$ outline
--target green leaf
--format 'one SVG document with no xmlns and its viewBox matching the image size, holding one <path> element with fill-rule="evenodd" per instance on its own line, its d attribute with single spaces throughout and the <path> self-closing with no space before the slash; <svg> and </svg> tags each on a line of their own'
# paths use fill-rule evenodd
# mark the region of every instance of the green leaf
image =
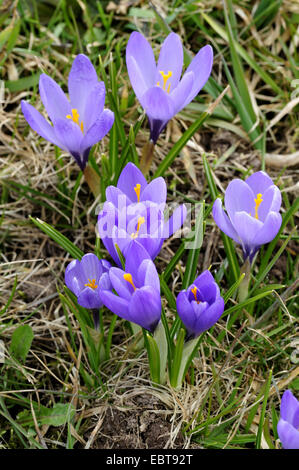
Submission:
<svg viewBox="0 0 299 470">
<path fill-rule="evenodd" d="M 19 325 L 13 333 L 10 348 L 10 352 L 12 356 L 16 359 L 22 361 L 20 362 L 25 362 L 33 340 L 34 335 L 32 328 L 28 325 Z"/>
<path fill-rule="evenodd" d="M 45 222 L 37 218 L 35 219 L 29 215 L 30 220 L 53 240 L 66 251 L 74 258 L 79 260 L 83 257 L 84 253 L 77 247 L 66 237 L 59 232 L 53 227 Z"/>
<path fill-rule="evenodd" d="M 26 77 L 23 77 L 17 80 L 9 80 L 5 81 L 5 88 L 9 89 L 9 91 L 13 92 L 17 92 L 25 90 L 29 90 L 28 89 L 33 87 L 38 84 L 40 75 L 41 75 L 41 71 Z"/>
<path fill-rule="evenodd" d="M 185 334 L 186 334 L 185 329 L 181 328 L 178 334 L 175 348 L 173 361 L 171 366 L 170 381 L 172 387 L 177 388 L 180 386 L 178 379 L 179 377 L 182 360 L 184 344 Z"/>
<path fill-rule="evenodd" d="M 183 281 L 182 288 L 185 289 L 195 280 L 196 273 L 200 251 L 201 246 L 202 246 L 205 227 L 204 220 L 204 212 L 205 202 L 197 204 L 197 209 L 199 205 L 199 211 L 197 211 L 197 215 L 196 220 L 194 232 L 195 232 L 194 240 L 192 242 L 190 241 L 185 244 L 185 248 L 189 250 Z"/>
<path fill-rule="evenodd" d="M 276 93 L 280 96 L 282 96 L 285 94 L 283 92 L 274 80 L 267 74 L 263 68 L 259 66 L 256 60 L 250 56 L 246 50 L 237 42 L 235 42 L 235 48 L 238 53 L 247 63 L 273 90 Z M 219 36 L 227 42 L 229 42 L 228 34 L 224 28 L 220 24 L 220 23 L 215 20 L 210 16 L 205 13 L 202 13 L 203 18 L 204 18 Z"/>
<path fill-rule="evenodd" d="M 154 339 L 158 348 L 159 352 L 160 360 L 160 379 L 159 383 L 163 385 L 166 381 L 166 370 L 167 362 L 168 348 L 168 344 L 166 336 L 165 329 L 162 322 L 159 322 L 159 323 L 155 330 L 154 335 Z"/>
<path fill-rule="evenodd" d="M 161 163 L 155 173 L 153 177 L 154 178 L 161 176 L 163 176 L 165 172 L 169 167 L 188 141 L 203 124 L 210 114 L 210 113 L 206 112 L 201 115 L 201 117 L 194 122 L 183 134 L 179 140 L 177 141 L 168 154 Z"/>
<path fill-rule="evenodd" d="M 34 412 L 38 423 L 40 425 L 62 426 L 69 422 L 74 418 L 76 411 L 73 405 L 71 404 L 56 403 L 52 408 L 48 408 L 42 405 L 38 405 L 37 403 L 33 403 Z M 29 426 L 33 426 L 34 424 L 31 411 L 25 410 L 18 414 L 18 420 L 21 424 Z"/>
<path fill-rule="evenodd" d="M 160 383 L 160 357 L 159 350 L 157 344 L 155 340 L 148 332 L 144 332 L 145 336 L 145 344 L 147 348 L 151 377 L 153 383 L 158 384 Z"/>
</svg>

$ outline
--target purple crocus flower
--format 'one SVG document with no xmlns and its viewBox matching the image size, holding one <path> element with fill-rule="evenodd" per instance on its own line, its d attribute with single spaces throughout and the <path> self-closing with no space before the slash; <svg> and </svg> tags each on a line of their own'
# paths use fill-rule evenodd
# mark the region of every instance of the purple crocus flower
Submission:
<svg viewBox="0 0 299 470">
<path fill-rule="evenodd" d="M 178 206 L 174 211 L 171 217 L 165 222 L 163 211 L 160 210 L 158 205 L 150 203 L 125 204 L 118 209 L 110 202 L 105 202 L 103 208 L 98 217 L 98 234 L 107 250 L 118 265 L 121 266 L 121 262 L 116 247 L 118 246 L 125 258 L 127 257 L 127 251 L 132 241 L 137 240 L 147 251 L 152 260 L 155 258 L 161 250 L 164 240 L 177 231 L 183 224 L 187 214 L 187 210 L 185 205 Z"/>
<path fill-rule="evenodd" d="M 160 320 L 161 314 L 161 307 L 160 286 L 159 277 L 154 264 L 146 251 L 140 243 L 133 241 L 128 249 L 126 259 L 125 270 L 112 267 L 109 272 L 110 280 L 116 295 L 108 290 L 102 290 L 99 295 L 104 305 L 114 313 L 122 318 L 137 324 L 151 332 L 153 332 Z"/>
<path fill-rule="evenodd" d="M 114 121 L 114 113 L 109 110 L 104 110 L 105 96 L 105 87 L 104 82 L 99 82 L 95 69 L 88 57 L 81 53 L 74 59 L 68 79 L 68 86 L 70 102 L 60 87 L 52 78 L 45 74 L 41 74 L 39 81 L 39 89 L 41 98 L 53 126 L 31 105 L 25 101 L 21 102 L 22 111 L 29 125 L 41 136 L 63 150 L 69 152 L 75 159 L 82 171 L 85 168 L 91 147 L 102 139 L 110 130 Z"/>
<path fill-rule="evenodd" d="M 177 231 L 183 224 L 187 214 L 187 210 L 184 204 L 176 207 L 169 219 L 165 221 L 164 211 L 167 192 L 165 180 L 161 177 L 154 179 L 148 184 L 141 171 L 132 163 L 128 163 L 123 170 L 116 186 L 109 186 L 106 190 L 107 200 L 98 216 L 98 232 L 107 250 L 117 264 L 121 267 L 121 262 L 115 245 L 117 245 L 125 257 L 128 248 L 132 240 L 138 240 L 147 251 L 153 260 L 160 251 L 164 240 Z"/>
<path fill-rule="evenodd" d="M 129 77 L 133 88 L 137 97 L 149 118 L 150 130 L 150 139 L 155 143 L 169 120 L 189 103 L 196 96 L 207 81 L 210 75 L 213 61 L 213 51 L 210 45 L 205 46 L 196 54 L 180 81 L 183 65 L 183 49 L 181 41 L 178 35 L 174 33 L 169 34 L 162 45 L 157 66 L 151 46 L 142 34 L 134 31 L 130 37 L 126 50 L 126 60 Z"/>
<path fill-rule="evenodd" d="M 108 186 L 106 190 L 106 199 L 116 207 L 126 204 L 127 205 L 142 202 L 140 203 L 152 202 L 159 205 L 159 209 L 163 210 L 166 201 L 167 193 L 166 183 L 163 177 L 154 178 L 149 184 L 146 180 L 142 173 L 137 166 L 130 162 L 122 170 L 117 183 L 117 187 L 113 186 Z"/>
<path fill-rule="evenodd" d="M 97 256 L 91 253 L 88 253 L 82 257 L 81 261 L 77 260 L 73 260 L 67 267 L 65 273 L 65 284 L 77 297 L 78 304 L 88 309 L 99 309 L 103 304 L 99 295 L 101 290 L 107 290 L 111 289 L 111 285 L 109 275 L 108 273 L 111 266 L 109 262 L 103 259 L 99 260 Z"/>
<path fill-rule="evenodd" d="M 265 172 L 260 171 L 251 175 L 244 181 L 237 179 L 230 182 L 226 190 L 224 201 L 227 214 L 223 210 L 221 201 L 219 198 L 215 200 L 213 207 L 213 216 L 216 223 L 224 233 L 242 246 L 244 258 L 245 260 L 248 256 L 251 261 L 261 245 L 270 242 L 277 234 L 281 225 L 282 219 L 279 213 L 281 202 L 281 194 L 279 189 Z"/>
<path fill-rule="evenodd" d="M 221 316 L 224 310 L 224 301 L 220 294 L 219 288 L 210 272 L 206 270 L 189 286 L 187 290 L 182 290 L 177 297 L 177 312 L 186 328 L 187 332 L 187 340 L 195 338 L 199 335 L 213 326 Z"/>
<path fill-rule="evenodd" d="M 295 397 L 290 390 L 286 390 L 283 395 L 281 400 L 280 415 L 280 419 L 277 425 L 277 431 L 281 442 L 284 449 L 299 449 L 299 401 Z"/>
</svg>

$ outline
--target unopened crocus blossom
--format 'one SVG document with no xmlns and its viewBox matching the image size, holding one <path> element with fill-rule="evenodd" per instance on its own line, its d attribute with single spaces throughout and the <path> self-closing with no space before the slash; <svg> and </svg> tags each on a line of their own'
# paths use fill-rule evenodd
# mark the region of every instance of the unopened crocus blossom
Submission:
<svg viewBox="0 0 299 470">
<path fill-rule="evenodd" d="M 109 272 L 111 283 L 116 294 L 109 291 L 101 290 L 100 297 L 104 305 L 114 313 L 119 316 L 142 327 L 153 333 L 161 317 L 161 307 L 160 286 L 159 277 L 154 264 L 146 251 L 140 243 L 133 241 L 127 252 L 125 270 L 112 267 Z"/>
<path fill-rule="evenodd" d="M 183 64 L 183 49 L 181 41 L 178 35 L 174 33 L 169 34 L 162 45 L 157 65 L 151 46 L 142 34 L 134 31 L 130 37 L 126 50 L 126 60 L 129 77 L 133 88 L 138 99 L 145 111 L 149 119 L 150 129 L 150 139 L 155 143 L 169 120 L 189 103 L 196 96 L 207 81 L 210 75 L 213 61 L 213 51 L 210 45 L 203 46 L 193 59 L 181 79 Z"/>
<path fill-rule="evenodd" d="M 194 339 L 202 333 L 210 328 L 218 321 L 224 310 L 224 301 L 220 294 L 219 288 L 210 272 L 206 270 L 199 276 L 195 280 L 192 285 L 189 286 L 187 290 L 182 290 L 179 294 L 176 301 L 178 314 L 186 328 L 187 332 L 186 340 Z"/>
<path fill-rule="evenodd" d="M 45 74 L 41 74 L 39 81 L 40 96 L 53 126 L 31 105 L 25 101 L 21 101 L 22 112 L 29 125 L 42 137 L 56 145 L 63 150 L 68 151 L 75 159 L 82 171 L 85 168 L 91 147 L 102 139 L 110 130 L 114 121 L 114 113 L 108 109 L 104 110 L 105 98 L 105 83 L 98 81 L 96 71 L 88 57 L 80 53 L 73 61 L 68 81 L 69 100 L 58 84 L 52 78 Z"/>
<path fill-rule="evenodd" d="M 282 219 L 279 212 L 281 205 L 281 194 L 279 189 L 265 172 L 259 171 L 248 177 L 245 181 L 238 179 L 231 181 L 226 189 L 224 201 L 227 214 L 223 210 L 221 201 L 218 197 L 214 203 L 213 208 L 213 216 L 216 223 L 221 230 L 228 236 L 241 245 L 243 250 L 244 260 L 248 258 L 251 262 L 255 254 L 262 245 L 269 242 L 275 237 L 279 230 L 281 225 Z"/>
<path fill-rule="evenodd" d="M 99 309 L 103 304 L 99 295 L 100 291 L 104 289 L 107 290 L 111 289 L 111 285 L 109 275 L 108 273 L 111 266 L 109 262 L 105 260 L 100 260 L 96 255 L 89 253 L 82 257 L 81 261 L 77 260 L 73 260 L 67 267 L 65 273 L 65 284 L 76 296 L 79 305 L 89 309 Z"/>
<path fill-rule="evenodd" d="M 299 449 L 299 401 L 295 397 L 290 390 L 286 390 L 283 395 L 281 400 L 280 415 L 280 419 L 278 423 L 277 428 L 278 435 L 284 449 Z"/>
</svg>

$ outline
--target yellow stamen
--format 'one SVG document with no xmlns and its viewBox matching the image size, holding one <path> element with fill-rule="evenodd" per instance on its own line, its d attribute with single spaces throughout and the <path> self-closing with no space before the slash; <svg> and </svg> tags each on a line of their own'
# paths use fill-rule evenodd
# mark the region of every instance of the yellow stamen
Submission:
<svg viewBox="0 0 299 470">
<path fill-rule="evenodd" d="M 261 203 L 263 202 L 262 195 L 261 193 L 258 193 L 257 196 L 256 200 L 255 198 L 254 200 L 256 204 L 255 207 L 255 218 L 258 219 L 258 209 Z"/>
<path fill-rule="evenodd" d="M 143 217 L 139 217 L 138 221 L 137 226 L 136 232 L 131 234 L 131 238 L 133 239 L 136 239 L 138 236 L 141 225 L 145 222 L 145 218 Z"/>
<path fill-rule="evenodd" d="M 171 86 L 170 82 L 166 91 L 166 85 L 168 80 L 172 75 L 172 71 L 168 71 L 168 72 L 166 75 L 164 71 L 159 71 L 163 79 L 163 90 L 168 92 L 167 93 L 171 92 L 170 91 L 170 86 Z M 157 85 L 158 86 L 160 86 L 160 82 L 158 80 Z"/>
<path fill-rule="evenodd" d="M 99 286 L 95 284 L 96 280 L 94 279 L 90 280 L 88 277 L 88 281 L 90 281 L 86 284 L 84 285 L 89 287 L 91 287 L 89 288 L 95 289 Z"/>
<path fill-rule="evenodd" d="M 71 119 L 74 123 L 79 125 L 82 132 L 83 134 L 83 122 L 82 120 L 80 124 L 79 121 L 79 115 L 78 110 L 74 108 L 73 110 L 72 108 L 72 115 L 68 114 L 66 117 L 66 118 Z"/>
<path fill-rule="evenodd" d="M 123 276 L 125 280 L 131 284 L 135 292 L 136 288 L 134 284 L 132 279 L 132 275 L 129 273 L 125 273 Z"/>
<path fill-rule="evenodd" d="M 196 286 L 195 285 L 192 289 L 191 287 L 191 292 L 192 292 L 197 303 L 199 304 L 200 302 L 197 297 L 197 290 L 198 290 Z"/>
<path fill-rule="evenodd" d="M 140 202 L 140 194 L 141 186 L 138 182 L 134 188 L 134 190 L 137 196 L 137 201 Z"/>
</svg>

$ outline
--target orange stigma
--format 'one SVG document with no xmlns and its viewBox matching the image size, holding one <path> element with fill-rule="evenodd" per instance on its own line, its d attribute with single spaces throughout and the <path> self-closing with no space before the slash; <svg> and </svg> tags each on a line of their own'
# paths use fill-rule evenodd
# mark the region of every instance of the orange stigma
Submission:
<svg viewBox="0 0 299 470">
<path fill-rule="evenodd" d="M 195 286 L 192 288 L 191 289 L 192 294 L 193 292 L 194 298 L 199 305 L 200 302 L 197 297 L 197 290 L 198 290 L 196 286 Z"/>
<path fill-rule="evenodd" d="M 125 280 L 131 284 L 135 292 L 136 288 L 133 282 L 132 275 L 129 273 L 125 273 L 123 276 Z"/>
<path fill-rule="evenodd" d="M 170 91 L 170 88 L 171 84 L 168 85 L 167 90 L 166 89 L 166 85 L 168 80 L 172 75 L 172 71 L 168 71 L 167 75 L 164 71 L 159 71 L 163 79 L 163 90 L 168 92 L 167 93 L 171 92 Z M 158 86 L 160 86 L 160 82 L 158 80 L 157 85 Z"/>
<path fill-rule="evenodd" d="M 95 289 L 99 286 L 95 284 L 96 280 L 94 279 L 90 280 L 88 277 L 88 281 L 90 281 L 86 284 L 84 285 L 93 289 Z"/>
<path fill-rule="evenodd" d="M 69 119 L 70 119 L 75 123 L 79 125 L 82 132 L 83 134 L 83 122 L 82 120 L 80 124 L 79 121 L 79 115 L 78 110 L 74 108 L 73 110 L 72 108 L 72 115 L 69 114 L 65 117 Z"/>
<path fill-rule="evenodd" d="M 255 218 L 258 219 L 258 209 L 261 203 L 263 202 L 262 195 L 261 193 L 258 193 L 257 196 L 256 200 L 255 198 L 254 200 L 256 204 L 255 207 Z"/>
<path fill-rule="evenodd" d="M 138 182 L 134 188 L 134 190 L 137 196 L 137 201 L 140 202 L 140 194 L 141 186 Z"/>
<path fill-rule="evenodd" d="M 139 217 L 138 221 L 137 226 L 136 232 L 131 234 L 131 238 L 133 239 L 136 239 L 138 236 L 141 225 L 145 222 L 145 218 L 143 217 Z"/>
</svg>

